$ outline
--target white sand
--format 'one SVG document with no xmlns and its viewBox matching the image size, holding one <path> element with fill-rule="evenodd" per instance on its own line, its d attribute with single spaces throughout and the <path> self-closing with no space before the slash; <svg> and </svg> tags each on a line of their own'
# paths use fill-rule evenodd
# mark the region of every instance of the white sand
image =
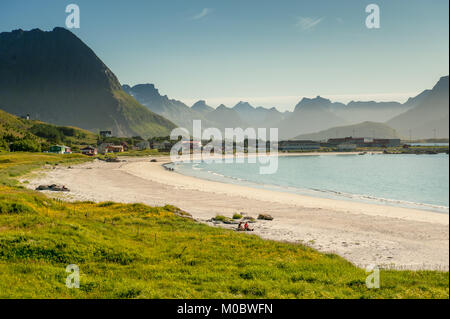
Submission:
<svg viewBox="0 0 450 319">
<path fill-rule="evenodd" d="M 255 234 L 268 239 L 304 243 L 320 251 L 336 253 L 357 265 L 363 267 L 370 265 L 407 269 L 430 269 L 449 270 L 449 218 L 447 214 L 397 207 L 311 197 L 204 180 L 165 170 L 161 165 L 171 159 L 158 157 L 158 163 L 150 163 L 148 158 L 122 158 L 127 161 L 123 163 L 109 163 L 97 161 L 68 168 L 59 168 L 41 172 L 30 181 L 27 187 L 34 188 L 41 184 L 58 183 L 69 187 L 72 192 L 66 194 L 47 192 L 53 196 L 64 196 L 69 199 L 78 200 L 129 202 L 139 202 L 151 205 L 173 204 L 190 213 L 197 219 L 203 222 L 218 214 L 229 216 L 237 212 L 244 212 L 248 215 L 255 217 L 260 213 L 268 213 L 274 217 L 274 221 L 258 221 L 255 225 Z"/>
</svg>

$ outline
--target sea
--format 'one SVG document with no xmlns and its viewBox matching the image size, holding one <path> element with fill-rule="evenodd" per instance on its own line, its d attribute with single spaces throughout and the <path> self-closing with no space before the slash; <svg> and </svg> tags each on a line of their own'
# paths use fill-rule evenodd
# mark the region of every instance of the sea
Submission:
<svg viewBox="0 0 450 319">
<path fill-rule="evenodd" d="M 353 154 L 337 155 L 278 156 L 278 170 L 273 174 L 264 175 L 259 173 L 259 164 L 249 163 L 228 163 L 222 162 L 207 163 L 203 162 L 197 163 L 183 162 L 171 164 L 173 169 L 179 173 L 209 180 L 243 185 L 253 187 L 320 197 L 357 201 L 413 208 L 448 214 L 449 210 L 449 154 L 416 155 L 412 154 L 373 154 L 369 153 L 364 155 Z"/>
</svg>

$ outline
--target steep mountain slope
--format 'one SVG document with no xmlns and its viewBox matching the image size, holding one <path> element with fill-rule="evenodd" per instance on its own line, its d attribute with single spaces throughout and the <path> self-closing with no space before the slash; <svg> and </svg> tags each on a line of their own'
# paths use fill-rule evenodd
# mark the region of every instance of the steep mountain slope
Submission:
<svg viewBox="0 0 450 319">
<path fill-rule="evenodd" d="M 428 94 L 427 94 L 417 103 L 415 107 L 404 113 L 399 115 L 387 122 L 388 125 L 398 130 L 403 135 L 408 137 L 411 132 L 411 136 L 415 139 L 420 138 L 430 138 L 435 136 L 439 138 L 449 138 L 449 76 L 443 76 L 437 83 Z"/>
<path fill-rule="evenodd" d="M 287 118 L 279 122 L 277 126 L 279 129 L 279 135 L 281 139 L 292 138 L 299 135 L 327 129 L 333 127 L 347 124 L 348 122 L 334 114 L 331 110 L 332 102 L 319 96 L 313 99 L 304 98 L 297 104 L 292 114 Z"/>
<path fill-rule="evenodd" d="M 358 123 L 360 124 L 335 127 L 315 133 L 305 134 L 295 137 L 295 139 L 300 139 L 315 140 L 319 141 L 322 140 L 326 140 L 330 138 L 342 138 L 350 136 L 356 137 L 379 138 L 400 138 L 399 134 L 392 128 L 387 125 L 383 123 L 369 122 Z"/>
<path fill-rule="evenodd" d="M 421 92 L 421 93 L 414 97 L 410 97 L 404 104 L 409 108 L 413 108 L 417 106 L 419 104 L 431 93 L 431 89 L 428 89 Z"/>
<path fill-rule="evenodd" d="M 167 95 L 162 96 L 153 84 L 139 84 L 132 87 L 125 85 L 122 86 L 123 90 L 132 96 L 143 105 L 145 105 L 150 110 L 168 119 L 177 125 L 192 131 L 193 120 L 201 120 L 204 128 L 209 126 L 216 127 L 217 125 L 204 117 L 203 112 L 199 112 L 194 109 L 189 107 L 180 101 L 168 98 Z M 205 110 L 211 108 L 204 103 L 202 103 L 196 102 L 200 104 L 195 109 L 202 108 Z M 215 110 L 212 107 L 211 110 Z"/>
<path fill-rule="evenodd" d="M 119 81 L 109 68 L 97 57 L 93 51 L 71 32 L 62 28 L 56 28 L 48 33 L 37 29 L 29 31 L 17 30 L 0 34 L 0 105 L 4 110 L 17 115 L 30 114 L 32 118 L 60 125 L 72 125 L 93 131 L 104 130 L 111 130 L 115 135 L 122 136 L 140 135 L 144 137 L 168 135 L 174 124 L 144 107 L 122 90 Z"/>
</svg>

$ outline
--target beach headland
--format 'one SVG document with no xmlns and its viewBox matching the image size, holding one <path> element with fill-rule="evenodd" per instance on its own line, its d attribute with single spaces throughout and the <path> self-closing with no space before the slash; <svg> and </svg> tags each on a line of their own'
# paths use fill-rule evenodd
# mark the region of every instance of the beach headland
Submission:
<svg viewBox="0 0 450 319">
<path fill-rule="evenodd" d="M 375 265 L 381 267 L 403 269 L 426 269 L 449 270 L 449 221 L 448 214 L 436 213 L 414 209 L 340 200 L 313 197 L 205 180 L 166 170 L 162 165 L 171 161 L 169 157 L 157 157 L 157 162 L 150 162 L 150 157 L 144 158 L 127 158 L 121 163 L 109 163 L 99 160 L 67 168 L 61 167 L 41 172 L 32 178 L 28 177 L 27 187 L 34 188 L 41 184 L 58 183 L 66 186 L 72 191 L 63 194 L 48 193 L 52 196 L 62 196 L 69 200 L 113 201 L 128 203 L 138 202 L 156 206 L 171 204 L 191 213 L 195 219 L 213 226 L 218 226 L 208 220 L 217 215 L 231 216 L 235 213 L 243 212 L 248 216 L 256 217 L 263 212 L 274 217 L 273 221 L 258 221 L 254 225 L 255 229 L 252 233 L 267 239 L 302 243 L 324 252 L 336 253 L 360 267 Z M 219 224 L 224 227 L 235 227 L 235 225 Z"/>
</svg>

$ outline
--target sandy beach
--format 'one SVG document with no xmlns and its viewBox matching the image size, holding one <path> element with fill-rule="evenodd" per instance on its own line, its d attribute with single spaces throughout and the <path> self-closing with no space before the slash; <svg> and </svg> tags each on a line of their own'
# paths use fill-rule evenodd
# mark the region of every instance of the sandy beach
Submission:
<svg viewBox="0 0 450 319">
<path fill-rule="evenodd" d="M 52 196 L 62 196 L 68 200 L 112 201 L 128 203 L 138 202 L 158 206 L 169 204 L 174 205 L 190 213 L 195 219 L 217 227 L 236 227 L 225 225 L 216 225 L 207 221 L 218 214 L 230 216 L 234 213 L 243 212 L 249 216 L 255 217 L 262 212 L 274 216 L 274 221 L 258 221 L 253 225 L 256 230 L 252 233 L 267 239 L 303 243 L 322 252 L 336 253 L 360 267 L 375 265 L 382 267 L 402 269 L 428 269 L 449 270 L 449 214 L 349 201 L 319 198 L 204 180 L 184 175 L 166 169 L 161 165 L 170 161 L 168 157 L 157 157 L 157 162 L 151 164 L 150 157 L 140 158 L 132 158 L 122 157 L 123 163 L 109 163 L 97 160 L 68 168 L 45 169 L 23 179 L 28 181 L 26 186 L 33 189 L 41 184 L 62 184 L 72 190 L 68 193 L 45 192 Z"/>
</svg>

